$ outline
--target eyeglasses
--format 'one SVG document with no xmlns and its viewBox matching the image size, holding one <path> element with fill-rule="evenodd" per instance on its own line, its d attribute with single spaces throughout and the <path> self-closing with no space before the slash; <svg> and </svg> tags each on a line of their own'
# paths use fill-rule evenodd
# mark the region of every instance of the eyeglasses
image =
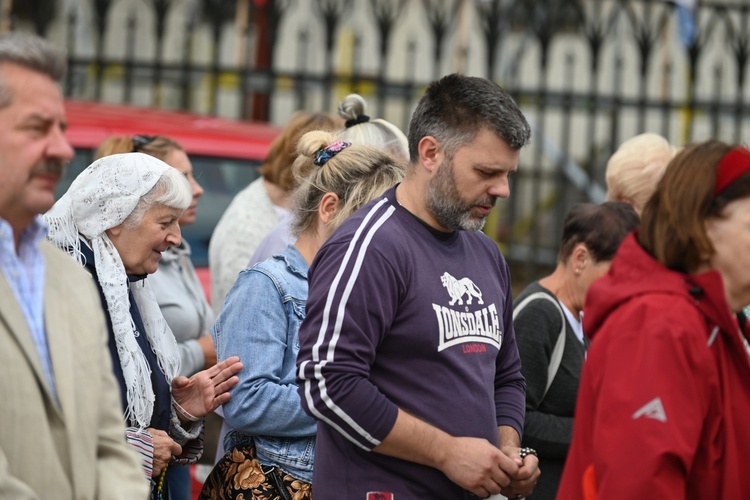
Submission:
<svg viewBox="0 0 750 500">
<path fill-rule="evenodd" d="M 147 135 L 134 135 L 131 139 L 133 143 L 132 152 L 138 152 L 142 147 L 146 146 L 155 140 L 157 136 Z"/>
</svg>

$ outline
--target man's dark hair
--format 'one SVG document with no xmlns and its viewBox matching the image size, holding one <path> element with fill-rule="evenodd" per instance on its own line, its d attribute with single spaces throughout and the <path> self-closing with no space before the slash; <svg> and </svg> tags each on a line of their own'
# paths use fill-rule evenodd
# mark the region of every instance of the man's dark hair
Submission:
<svg viewBox="0 0 750 500">
<path fill-rule="evenodd" d="M 418 144 L 423 137 L 432 136 L 441 144 L 447 157 L 451 158 L 456 149 L 473 140 L 478 132 L 483 129 L 488 129 L 494 132 L 512 148 L 518 150 L 527 144 L 530 138 L 530 126 L 511 96 L 495 83 L 487 79 L 456 74 L 451 74 L 431 83 L 420 100 L 412 116 L 408 135 L 410 162 L 415 163 L 418 159 Z"/>
<path fill-rule="evenodd" d="M 600 204 L 587 203 L 575 205 L 568 214 L 564 222 L 560 249 L 558 260 L 562 262 L 568 259 L 579 242 L 584 244 L 595 262 L 609 261 L 613 259 L 620 245 L 627 235 L 639 226 L 639 217 L 631 205 L 625 202 L 613 201 Z"/>
</svg>

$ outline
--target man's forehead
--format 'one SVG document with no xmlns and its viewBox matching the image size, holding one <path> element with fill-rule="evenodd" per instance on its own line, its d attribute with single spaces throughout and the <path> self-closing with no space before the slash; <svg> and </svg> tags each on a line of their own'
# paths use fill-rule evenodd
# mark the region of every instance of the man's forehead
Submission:
<svg viewBox="0 0 750 500">
<path fill-rule="evenodd" d="M 520 155 L 520 150 L 516 150 L 509 146 L 507 142 L 498 137 L 494 136 L 486 135 L 477 137 L 472 141 L 461 146 L 454 151 L 454 157 L 468 160 L 474 163 L 483 165 L 489 168 L 516 169 Z"/>
<path fill-rule="evenodd" d="M 63 94 L 60 84 L 44 72 L 18 64 L 10 62 L 0 62 L 0 79 L 2 86 L 15 95 L 36 94 L 42 93 L 46 96 L 55 97 L 62 102 Z"/>
<path fill-rule="evenodd" d="M 26 121 L 57 121 L 67 124 L 64 100 L 62 93 L 57 83 L 47 78 L 48 82 L 36 78 L 30 85 L 24 85 L 24 81 L 13 78 L 8 79 L 2 78 L 3 82 L 8 90 L 7 96 L 9 100 L 6 106 L 0 107 L 0 113 L 7 111 L 18 114 L 18 119 Z"/>
</svg>

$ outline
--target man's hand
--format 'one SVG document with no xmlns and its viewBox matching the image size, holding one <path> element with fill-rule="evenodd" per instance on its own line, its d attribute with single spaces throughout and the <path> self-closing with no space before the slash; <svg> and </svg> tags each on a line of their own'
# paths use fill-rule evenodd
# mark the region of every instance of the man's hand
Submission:
<svg viewBox="0 0 750 500">
<path fill-rule="evenodd" d="M 499 493 L 511 484 L 512 478 L 517 476 L 519 472 L 519 463 L 504 453 L 485 439 L 464 437 L 456 437 L 451 439 L 444 459 L 438 464 L 438 468 L 452 481 L 465 489 L 482 498 Z"/>
<path fill-rule="evenodd" d="M 531 495 L 541 473 L 537 456 L 529 453 L 525 458 L 521 459 L 519 454 L 520 448 L 510 446 L 503 449 L 503 453 L 506 454 L 522 464 L 515 475 L 511 477 L 510 483 L 502 489 L 501 493 L 510 499 L 526 497 Z"/>
<path fill-rule="evenodd" d="M 400 409 L 394 426 L 388 435 L 373 451 L 429 466 L 442 471 L 449 479 L 463 488 L 483 498 L 501 492 L 502 488 L 511 484 L 511 480 L 516 477 L 522 462 L 515 447 L 515 458 L 508 455 L 485 439 L 470 437 L 454 437 Z M 500 432 L 505 432 L 503 427 Z"/>
</svg>

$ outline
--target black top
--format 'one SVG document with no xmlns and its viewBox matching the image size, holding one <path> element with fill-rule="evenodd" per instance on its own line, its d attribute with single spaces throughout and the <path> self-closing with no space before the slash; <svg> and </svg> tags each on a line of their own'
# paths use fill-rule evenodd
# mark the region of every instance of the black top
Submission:
<svg viewBox="0 0 750 500">
<path fill-rule="evenodd" d="M 523 445 L 534 448 L 538 452 L 542 474 L 531 498 L 538 499 L 555 499 L 565 459 L 572 440 L 573 418 L 581 372 L 585 358 L 586 346 L 578 338 L 566 317 L 565 322 L 565 346 L 560 366 L 548 392 L 544 395 L 551 355 L 561 330 L 563 321 L 559 311 L 552 302 L 545 300 L 533 300 L 519 313 L 514 321 L 517 342 L 522 365 L 522 372 L 526 380 L 526 410 Z M 530 294 L 542 291 L 557 300 L 554 294 L 534 281 L 513 302 L 518 304 Z"/>
</svg>

